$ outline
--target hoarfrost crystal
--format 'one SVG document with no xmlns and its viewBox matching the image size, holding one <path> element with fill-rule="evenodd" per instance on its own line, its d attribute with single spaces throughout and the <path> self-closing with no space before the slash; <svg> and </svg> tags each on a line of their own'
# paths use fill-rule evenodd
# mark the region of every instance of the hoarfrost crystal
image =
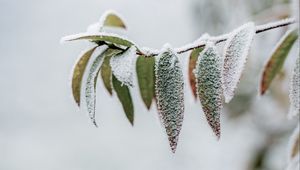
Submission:
<svg viewBox="0 0 300 170">
<path fill-rule="evenodd" d="M 201 52 L 196 64 L 196 68 L 194 72 L 196 79 L 197 93 L 199 97 L 200 101 L 208 123 L 219 140 L 220 136 L 220 115 L 222 107 L 222 83 L 221 79 L 222 75 L 222 68 L 223 60 L 217 52 L 216 47 L 212 43 L 208 43 L 203 51 Z"/>
<path fill-rule="evenodd" d="M 168 137 L 171 149 L 172 149 L 173 154 L 176 150 L 177 142 L 178 142 L 179 134 L 181 130 L 184 115 L 184 96 L 183 87 L 184 87 L 182 70 L 178 59 L 175 52 L 168 46 L 165 45 L 164 49 L 161 52 L 156 58 L 155 65 L 155 77 L 156 75 L 155 88 L 158 111 L 160 119 L 165 127 Z"/>
<path fill-rule="evenodd" d="M 127 50 L 120 54 L 116 55 L 111 58 L 110 63 L 112 70 L 113 73 L 118 80 L 124 84 L 128 86 L 133 86 L 133 78 L 134 64 L 136 57 L 135 58 L 136 52 L 136 48 L 133 46 Z"/>
<path fill-rule="evenodd" d="M 293 72 L 292 78 L 291 81 L 290 90 L 290 94 L 289 94 L 291 106 L 290 107 L 289 117 L 292 117 L 300 114 L 300 58 L 299 53 L 298 55 L 295 66 Z"/>
<path fill-rule="evenodd" d="M 228 103 L 233 98 L 235 89 L 236 89 L 247 59 L 248 53 L 255 34 L 255 27 L 254 23 L 247 23 L 232 32 L 229 37 L 224 48 L 224 54 L 225 60 L 224 58 L 223 76 L 222 81 L 224 97 L 225 97 L 225 102 Z"/>
</svg>

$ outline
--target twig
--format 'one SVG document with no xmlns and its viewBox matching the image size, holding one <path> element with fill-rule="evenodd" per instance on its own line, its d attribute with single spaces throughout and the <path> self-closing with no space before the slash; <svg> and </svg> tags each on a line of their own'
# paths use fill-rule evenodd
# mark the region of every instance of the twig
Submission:
<svg viewBox="0 0 300 170">
<path fill-rule="evenodd" d="M 293 18 L 289 18 L 285 19 L 278 21 L 265 24 L 256 26 L 256 34 L 260 33 L 274 29 L 290 25 L 296 23 L 295 19 Z M 183 46 L 184 47 L 175 48 L 175 51 L 179 54 L 181 54 L 197 48 L 200 48 L 205 46 L 205 42 L 201 42 L 198 44 L 191 44 Z M 216 43 L 217 44 L 226 41 L 230 34 L 229 32 L 228 34 L 224 34 L 219 36 L 214 37 L 210 37 L 210 40 Z M 143 55 L 147 57 L 152 57 L 157 55 L 160 53 L 156 52 L 159 50 L 154 50 L 156 51 L 151 51 L 145 52 L 139 51 L 138 50 L 137 55 Z"/>
</svg>

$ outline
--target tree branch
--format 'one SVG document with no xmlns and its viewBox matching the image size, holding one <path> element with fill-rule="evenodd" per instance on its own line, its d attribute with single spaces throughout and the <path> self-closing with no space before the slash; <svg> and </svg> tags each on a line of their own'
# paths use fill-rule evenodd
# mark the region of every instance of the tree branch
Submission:
<svg viewBox="0 0 300 170">
<path fill-rule="evenodd" d="M 290 25 L 296 23 L 296 22 L 294 18 L 288 18 L 282 20 L 265 24 L 256 26 L 256 34 L 257 34 L 274 29 Z M 177 48 L 175 48 L 175 51 L 179 54 L 181 54 L 197 48 L 200 48 L 205 46 L 205 42 L 200 42 L 198 43 L 194 43 L 188 44 L 184 46 Z M 210 37 L 210 39 L 209 40 L 214 42 L 217 44 L 226 41 L 230 35 L 230 33 L 229 33 L 214 37 Z M 139 51 L 138 50 L 137 55 L 143 55 L 147 57 L 151 57 L 155 56 L 159 54 L 158 50 L 152 50 L 150 51 L 145 52 Z"/>
</svg>

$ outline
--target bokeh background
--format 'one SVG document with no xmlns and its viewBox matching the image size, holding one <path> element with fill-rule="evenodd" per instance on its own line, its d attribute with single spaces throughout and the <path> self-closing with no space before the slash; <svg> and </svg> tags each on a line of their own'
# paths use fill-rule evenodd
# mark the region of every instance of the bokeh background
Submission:
<svg viewBox="0 0 300 170">
<path fill-rule="evenodd" d="M 220 142 L 216 140 L 206 121 L 199 102 L 194 100 L 186 77 L 185 77 L 185 118 L 176 154 L 170 151 L 166 136 L 158 118 L 156 109 L 153 105 L 149 113 L 145 108 L 136 86 L 132 89 L 135 111 L 135 126 L 131 127 L 123 113 L 122 107 L 115 95 L 111 98 L 103 87 L 103 83 L 99 83 L 97 94 L 97 118 L 99 129 L 93 126 L 84 110 L 79 110 L 71 96 L 70 79 L 71 69 L 79 54 L 88 44 L 84 42 L 65 44 L 58 43 L 62 36 L 85 31 L 88 25 L 97 21 L 103 12 L 108 9 L 116 10 L 123 15 L 129 28 L 128 37 L 142 46 L 160 49 L 163 44 L 167 42 L 177 47 L 193 41 L 206 32 L 212 35 L 218 35 L 229 31 L 244 23 L 252 20 L 259 24 L 284 18 L 292 15 L 292 6 L 288 0 L 221 0 L 215 1 L 205 0 L 54 0 L 0 0 L 0 95 L 0 170 L 222 170 L 281 170 L 286 166 L 288 138 L 296 124 L 296 120 L 288 120 L 286 116 L 288 112 L 288 80 L 291 70 L 291 65 L 296 53 L 296 48 L 292 50 L 281 74 L 277 77 L 270 90 L 264 97 L 258 97 L 257 92 L 261 70 L 273 47 L 288 28 L 281 28 L 257 35 L 254 41 L 246 68 L 234 100 L 225 106 L 222 118 L 222 136 Z M 180 61 L 186 76 L 187 72 L 188 54 L 180 55 Z"/>
</svg>

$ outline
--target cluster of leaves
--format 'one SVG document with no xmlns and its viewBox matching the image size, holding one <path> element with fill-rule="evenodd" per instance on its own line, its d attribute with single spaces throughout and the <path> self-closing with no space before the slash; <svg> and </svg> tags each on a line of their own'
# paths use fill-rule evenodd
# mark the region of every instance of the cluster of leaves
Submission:
<svg viewBox="0 0 300 170">
<path fill-rule="evenodd" d="M 149 109 L 154 100 L 155 101 L 160 119 L 166 130 L 172 151 L 175 152 L 184 116 L 184 86 L 182 69 L 178 60 L 178 52 L 174 51 L 170 45 L 165 45 L 158 55 L 149 55 L 138 47 L 135 43 L 128 39 L 115 33 L 116 30 L 126 30 L 126 26 L 120 16 L 113 11 L 109 11 L 102 16 L 99 22 L 90 27 L 86 33 L 78 34 L 64 37 L 62 41 L 85 40 L 92 42 L 95 46 L 81 54 L 74 67 L 72 79 L 72 90 L 75 102 L 80 106 L 81 102 L 81 97 L 85 96 L 85 101 L 89 115 L 93 123 L 97 126 L 95 119 L 96 87 L 98 75 L 102 78 L 105 87 L 111 96 L 114 90 L 123 107 L 126 116 L 131 124 L 134 125 L 134 109 L 130 89 L 134 84 L 133 80 L 134 70 L 136 71 L 140 93 L 145 106 Z M 189 78 L 192 91 L 196 99 L 199 99 L 208 123 L 217 137 L 220 138 L 221 132 L 220 117 L 223 105 L 223 102 L 228 103 L 233 97 L 243 71 L 244 66 L 247 60 L 248 53 L 256 31 L 254 23 L 250 22 L 238 28 L 225 36 L 227 36 L 223 54 L 221 56 L 216 47 L 216 41 L 207 34 L 203 35 L 197 42 L 205 42 L 205 46 L 193 49 L 190 55 L 189 66 Z M 262 95 L 267 90 L 275 76 L 280 70 L 292 46 L 298 37 L 297 29 L 288 32 L 278 44 L 265 67 L 262 77 L 260 92 Z M 291 115 L 299 115 L 299 55 L 298 57 L 292 79 L 290 92 L 291 104 Z M 84 95 L 81 94 L 83 90 Z"/>
</svg>

